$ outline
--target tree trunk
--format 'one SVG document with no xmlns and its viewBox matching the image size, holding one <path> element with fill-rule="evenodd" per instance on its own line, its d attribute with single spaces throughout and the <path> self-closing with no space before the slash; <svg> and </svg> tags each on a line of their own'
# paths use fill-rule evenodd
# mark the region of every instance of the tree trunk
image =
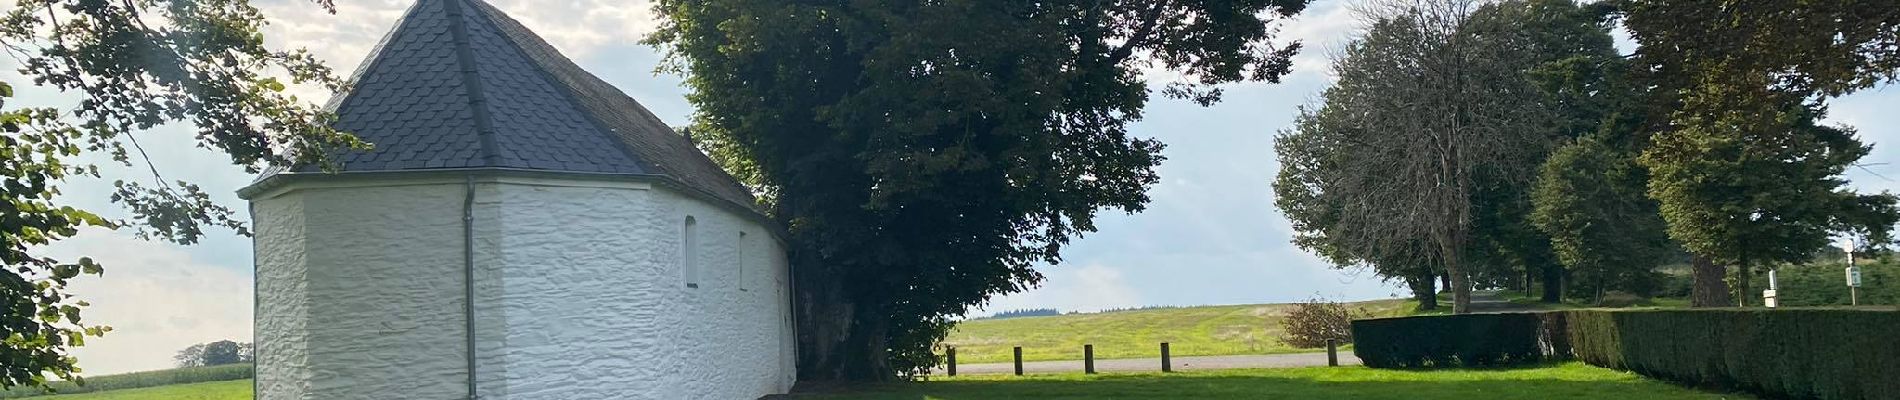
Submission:
<svg viewBox="0 0 1900 400">
<path fill-rule="evenodd" d="M 1546 263 L 1543 269 L 1543 286 L 1542 301 L 1546 303 L 1558 303 L 1562 302 L 1563 296 L 1563 291 L 1564 271 L 1562 265 L 1555 263 Z"/>
<path fill-rule="evenodd" d="M 1695 256 L 1692 260 L 1692 307 L 1725 307 L 1731 304 L 1728 298 L 1729 292 L 1725 278 L 1727 268 L 1715 264 L 1705 257 Z"/>
<path fill-rule="evenodd" d="M 800 381 L 887 381 L 897 377 L 890 365 L 886 349 L 888 322 L 881 317 L 882 313 L 872 312 L 870 307 L 853 303 L 839 279 L 829 277 L 817 268 L 796 269 L 795 286 L 798 376 Z"/>
<path fill-rule="evenodd" d="M 1738 307 L 1746 307 L 1750 306 L 1750 300 L 1754 295 L 1751 289 L 1751 269 L 1745 258 L 1737 267 L 1737 292 L 1736 299 Z"/>
<path fill-rule="evenodd" d="M 1409 277 L 1405 278 L 1407 284 L 1412 291 L 1415 298 L 1419 303 L 1416 309 L 1422 311 L 1438 309 L 1437 296 L 1436 278 L 1429 275 L 1423 277 Z"/>
<path fill-rule="evenodd" d="M 1534 279 L 1533 279 L 1535 268 L 1529 263 L 1525 263 L 1525 271 L 1523 278 L 1521 289 L 1523 292 L 1524 296 L 1528 298 L 1533 296 Z"/>
<path fill-rule="evenodd" d="M 1463 242 L 1462 235 L 1452 235 L 1451 240 L 1445 240 L 1440 243 L 1443 251 L 1442 261 L 1445 265 L 1446 274 L 1449 278 L 1453 301 L 1453 314 L 1465 314 L 1470 312 L 1470 302 L 1471 280 L 1469 275 L 1465 273 L 1460 250 Z"/>
</svg>

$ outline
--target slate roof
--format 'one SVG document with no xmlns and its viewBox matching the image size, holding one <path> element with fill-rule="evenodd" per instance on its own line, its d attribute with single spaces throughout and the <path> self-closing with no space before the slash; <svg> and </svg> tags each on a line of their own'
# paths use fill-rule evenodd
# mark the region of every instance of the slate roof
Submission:
<svg viewBox="0 0 1900 400">
<path fill-rule="evenodd" d="M 374 144 L 374 150 L 346 152 L 337 156 L 343 172 L 486 168 L 660 176 L 692 190 L 750 208 L 754 204 L 750 192 L 639 103 L 616 88 L 584 70 L 512 18 L 480 0 L 418 0 L 356 71 L 351 90 L 332 99 L 328 107 L 338 115 L 336 127 Z M 300 167 L 296 173 L 316 172 L 315 167 Z M 261 180 L 283 171 L 267 171 Z"/>
</svg>

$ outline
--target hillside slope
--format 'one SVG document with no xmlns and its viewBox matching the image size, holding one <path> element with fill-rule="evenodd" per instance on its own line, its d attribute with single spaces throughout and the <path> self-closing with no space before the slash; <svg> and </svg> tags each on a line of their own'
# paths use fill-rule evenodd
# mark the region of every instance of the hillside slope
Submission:
<svg viewBox="0 0 1900 400">
<path fill-rule="evenodd" d="M 1279 341 L 1280 320 L 1291 304 L 1256 304 L 1147 309 L 1053 316 L 974 320 L 959 323 L 946 340 L 944 345 L 957 347 L 959 364 L 976 363 L 1010 362 L 1012 346 L 1022 346 L 1025 361 L 1064 360 L 1081 360 L 1084 344 L 1093 344 L 1097 359 L 1159 357 L 1159 342 L 1169 342 L 1171 354 L 1177 356 L 1292 353 L 1315 351 L 1288 347 Z M 1352 304 L 1378 316 L 1404 315 L 1413 305 L 1405 300 L 1379 300 Z"/>
</svg>

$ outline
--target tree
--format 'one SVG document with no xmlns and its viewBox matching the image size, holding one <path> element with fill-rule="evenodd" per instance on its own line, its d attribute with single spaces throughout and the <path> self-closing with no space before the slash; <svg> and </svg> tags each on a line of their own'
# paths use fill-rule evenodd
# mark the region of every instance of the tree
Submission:
<svg viewBox="0 0 1900 400">
<path fill-rule="evenodd" d="M 1527 191 L 1532 209 L 1526 219 L 1547 239 L 1561 270 L 1546 271 L 1545 301 L 1555 301 L 1558 294 L 1570 291 L 1599 301 L 1606 290 L 1649 293 L 1656 283 L 1653 268 L 1667 259 L 1673 248 L 1664 230 L 1656 205 L 1644 192 L 1650 174 L 1635 158 L 1649 143 L 1641 131 L 1644 120 L 1642 88 L 1630 78 L 1631 63 L 1614 51 L 1608 31 L 1612 9 L 1599 4 L 1572 8 L 1554 14 L 1568 17 L 1569 22 L 1554 25 L 1561 32 L 1567 27 L 1581 50 L 1533 69 L 1532 76 L 1564 116 L 1558 128 L 1574 139 L 1552 152 L 1541 167 L 1535 186 Z M 1566 288 L 1555 283 L 1566 274 L 1576 283 Z"/>
<path fill-rule="evenodd" d="M 90 259 L 60 260 L 39 254 L 44 245 L 74 236 L 84 226 L 130 229 L 142 237 L 184 244 L 195 243 L 207 226 L 223 226 L 246 232 L 232 210 L 212 203 L 204 192 L 188 182 L 164 180 L 152 165 L 152 183 L 118 181 L 112 199 L 131 210 L 132 219 L 112 222 L 92 212 L 64 205 L 55 197 L 69 180 L 101 176 L 88 154 L 130 166 L 144 159 L 139 140 L 187 140 L 152 137 L 141 131 L 169 123 L 190 123 L 198 146 L 219 150 L 253 171 L 265 165 L 327 164 L 326 149 L 363 144 L 328 127 L 329 116 L 313 105 L 283 93 L 285 83 L 316 83 L 336 90 L 342 83 L 306 52 L 267 49 L 258 30 L 264 18 L 245 1 L 135 1 L 21 0 L 0 19 L 0 43 L 21 63 L 20 73 L 37 85 L 79 96 L 78 105 L 23 104 L 13 99 L 15 82 L 0 82 L 0 226 L 0 302 L 0 361 L 0 387 L 45 386 L 48 374 L 60 379 L 78 380 L 70 347 L 83 345 L 85 337 L 102 335 L 110 328 L 83 323 L 80 311 L 89 305 L 66 292 L 66 283 L 82 275 L 100 275 L 104 268 Z M 334 11 L 328 0 L 318 0 L 322 8 Z"/>
<path fill-rule="evenodd" d="M 1560 148 L 1544 165 L 1534 195 L 1536 207 L 1531 219 L 1541 231 L 1549 235 L 1557 256 L 1578 284 L 1574 287 L 1599 302 L 1608 290 L 1617 289 L 1642 293 L 1645 286 L 1654 284 L 1653 269 L 1665 260 L 1673 247 L 1666 234 L 1655 202 L 1645 195 L 1648 173 L 1636 161 L 1636 149 L 1613 147 L 1600 135 L 1592 135 Z"/>
<path fill-rule="evenodd" d="M 1140 211 L 1144 206 L 1163 144 L 1131 136 L 1126 125 L 1140 118 L 1149 93 L 1142 67 L 1165 69 L 1184 77 L 1162 89 L 1163 94 L 1210 104 L 1220 99 L 1219 83 L 1279 80 L 1299 45 L 1275 46 L 1276 22 L 1303 10 L 1307 0 L 1251 0 L 1208 2 L 1102 0 L 1025 2 L 791 2 L 744 0 L 660 0 L 655 7 L 665 20 L 648 41 L 665 49 L 674 71 L 685 74 L 696 110 L 693 131 L 715 158 L 762 193 L 769 213 L 788 227 L 796 274 L 801 374 L 805 380 L 884 379 L 925 369 L 939 361 L 928 351 L 960 314 L 994 296 L 1034 286 L 1043 278 L 1032 265 L 1059 262 L 1062 244 L 1093 229 L 1097 210 Z"/>
<path fill-rule="evenodd" d="M 228 340 L 222 340 L 213 342 L 192 345 L 182 350 L 173 357 L 179 367 L 190 367 L 211 366 L 254 362 L 252 343 L 247 342 L 241 343 Z"/>
<path fill-rule="evenodd" d="M 1500 12 L 1481 13 L 1476 1 L 1445 0 L 1414 3 L 1378 3 L 1364 10 L 1370 28 L 1333 61 L 1338 82 L 1324 93 L 1322 107 L 1303 111 L 1300 121 L 1275 142 L 1284 167 L 1275 189 L 1282 192 L 1305 192 L 1292 201 L 1310 203 L 1284 208 L 1297 229 L 1327 241 L 1335 259 L 1442 266 L 1451 286 L 1454 312 L 1468 312 L 1474 268 L 1499 248 L 1487 243 L 1473 221 L 1483 211 L 1477 200 L 1492 185 L 1514 185 L 1528 177 L 1553 137 L 1552 113 L 1524 70 L 1540 57 L 1527 35 Z M 1291 173 L 1307 175 L 1287 179 L 1288 165 L 1297 165 Z M 1284 191 L 1279 185 L 1299 186 Z M 1324 149 L 1290 151 L 1302 147 Z"/>
<path fill-rule="evenodd" d="M 1410 251 L 1388 251 L 1380 254 L 1358 246 L 1363 243 L 1347 242 L 1343 233 L 1338 233 L 1341 207 L 1325 196 L 1331 172 L 1339 170 L 1346 143 L 1340 142 L 1348 134 L 1328 132 L 1328 129 L 1351 129 L 1339 121 L 1339 108 L 1322 108 L 1316 109 L 1302 108 L 1295 118 L 1295 126 L 1276 135 L 1274 145 L 1280 167 L 1272 186 L 1275 196 L 1275 205 L 1292 224 L 1293 236 L 1291 242 L 1300 248 L 1324 257 L 1336 268 L 1368 268 L 1378 276 L 1402 281 L 1411 289 L 1421 311 L 1438 309 L 1437 278 L 1443 276 L 1442 268 L 1427 260 L 1426 242 L 1416 241 L 1403 248 Z"/>
<path fill-rule="evenodd" d="M 241 355 L 241 347 L 238 343 L 227 340 L 222 340 L 205 344 L 200 365 L 209 366 L 232 364 L 243 362 Z"/>
<path fill-rule="evenodd" d="M 195 344 L 180 351 L 174 358 L 176 365 L 181 368 L 185 368 L 203 366 L 205 349 L 206 344 Z"/>
<path fill-rule="evenodd" d="M 1652 143 L 1639 160 L 1652 171 L 1648 194 L 1658 201 L 1670 236 L 1695 255 L 1695 306 L 1726 306 L 1722 265 L 1737 265 L 1742 304 L 1752 295 L 1749 285 L 1753 265 L 1803 260 L 1832 233 L 1847 232 L 1868 236 L 1874 248 L 1888 244 L 1896 199 L 1888 194 L 1864 195 L 1845 189 L 1839 174 L 1868 152 L 1848 128 L 1816 125 L 1826 111 L 1825 99 L 1900 78 L 1900 34 L 1900 8 L 1844 0 L 1803 2 L 1756 1 L 1711 3 L 1629 0 L 1616 3 L 1640 48 L 1635 60 L 1637 75 L 1648 87 Z"/>
</svg>

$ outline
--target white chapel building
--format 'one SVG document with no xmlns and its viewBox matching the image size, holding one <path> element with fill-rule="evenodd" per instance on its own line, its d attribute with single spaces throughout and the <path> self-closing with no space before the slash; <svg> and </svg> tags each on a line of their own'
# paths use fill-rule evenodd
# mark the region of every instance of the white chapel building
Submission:
<svg viewBox="0 0 1900 400">
<path fill-rule="evenodd" d="M 779 230 L 756 209 L 748 191 L 635 100 L 584 70 L 513 19 L 479 0 L 418 0 L 357 70 L 352 88 L 331 101 L 338 127 L 374 144 L 374 150 L 341 153 L 339 173 L 326 173 L 310 167 L 269 171 L 239 194 L 249 201 L 255 225 L 257 398 L 270 399 L 752 399 L 789 390 L 795 379 L 790 274 Z"/>
</svg>

